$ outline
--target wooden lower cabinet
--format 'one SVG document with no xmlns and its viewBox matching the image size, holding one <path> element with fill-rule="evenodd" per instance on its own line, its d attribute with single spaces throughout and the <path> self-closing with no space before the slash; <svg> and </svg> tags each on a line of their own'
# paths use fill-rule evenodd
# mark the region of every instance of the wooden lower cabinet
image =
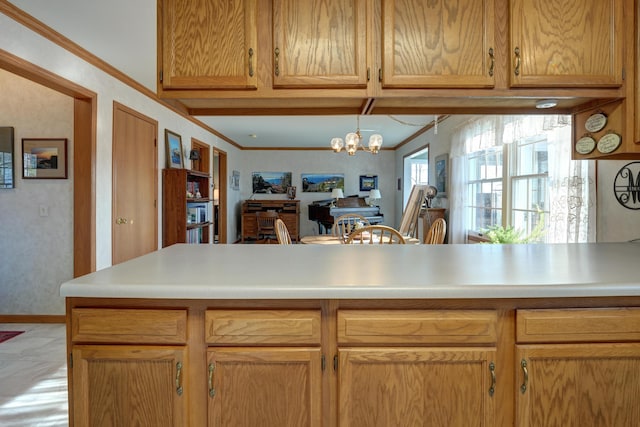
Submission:
<svg viewBox="0 0 640 427">
<path fill-rule="evenodd" d="M 484 427 L 636 427 L 640 418 L 640 296 L 622 299 L 506 300 L 208 300 L 173 300 L 72 298 L 68 301 L 69 399 L 70 426 L 84 426 L 345 427 L 479 426 Z M 584 308 L 568 309 L 560 304 L 585 304 Z"/>
<path fill-rule="evenodd" d="M 517 427 L 598 427 L 602 426 L 631 427 L 637 426 L 640 418 L 640 344 L 603 343 L 595 344 L 579 344 L 522 345 L 517 347 L 518 374 Z"/>
<path fill-rule="evenodd" d="M 72 425 L 97 427 L 104 426 L 146 426 L 153 427 L 188 426 L 187 396 L 185 392 L 189 388 L 186 382 L 188 375 L 184 362 L 186 358 L 186 347 L 159 346 L 145 347 L 126 345 L 78 345 L 73 348 L 73 393 L 72 398 L 73 404 Z"/>
<path fill-rule="evenodd" d="M 339 350 L 339 427 L 394 427 L 423 426 L 444 427 L 495 426 L 495 401 L 494 397 L 495 383 L 495 349 L 471 348 L 353 348 Z"/>
<path fill-rule="evenodd" d="M 319 348 L 221 348 L 208 350 L 208 371 L 209 378 L 208 427 L 251 427 L 255 426 L 268 427 L 299 426 L 318 427 L 322 426 L 322 379 L 321 352 Z"/>
</svg>

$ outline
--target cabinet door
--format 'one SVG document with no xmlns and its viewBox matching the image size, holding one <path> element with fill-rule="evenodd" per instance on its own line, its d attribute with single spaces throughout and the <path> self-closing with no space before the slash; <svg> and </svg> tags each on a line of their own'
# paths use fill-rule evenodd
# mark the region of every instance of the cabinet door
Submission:
<svg viewBox="0 0 640 427">
<path fill-rule="evenodd" d="M 321 379 L 322 374 L 320 349 L 294 348 L 222 348 L 208 351 L 209 387 L 208 425 L 219 427 L 281 427 L 285 426 L 312 427 L 321 425 Z"/>
<path fill-rule="evenodd" d="M 256 67 L 257 43 L 257 16 L 255 0 L 163 0 L 161 12 L 162 56 L 162 85 L 164 89 L 211 89 L 248 88 L 253 89 L 257 87 Z"/>
<path fill-rule="evenodd" d="M 591 86 L 618 86 L 622 84 L 623 50 L 622 18 L 623 14 L 623 0 L 511 0 L 511 53 L 512 57 L 511 86 L 549 87 L 558 86 L 568 87 Z"/>
<path fill-rule="evenodd" d="M 640 415 L 640 344 L 607 344 L 543 345 L 523 345 L 517 347 L 517 372 L 516 377 L 518 386 L 516 402 L 517 410 L 517 427 L 586 427 L 607 426 L 628 427 L 637 426 Z"/>
<path fill-rule="evenodd" d="M 73 414 L 75 426 L 121 426 L 132 425 L 162 427 L 187 425 L 187 385 L 184 381 L 187 377 L 183 363 L 186 359 L 186 349 L 182 347 L 133 346 L 88 345 L 73 347 Z"/>
<path fill-rule="evenodd" d="M 344 427 L 396 427 L 415 426 L 446 427 L 491 426 L 495 425 L 494 400 L 493 396 L 495 372 L 492 362 L 495 358 L 495 349 L 467 348 L 362 348 L 362 349 L 339 349 L 339 426 Z"/>
<path fill-rule="evenodd" d="M 367 34 L 365 0 L 273 0 L 273 87 L 334 87 L 367 87 L 367 56 L 366 52 Z"/>
<path fill-rule="evenodd" d="M 494 87 L 494 0 L 460 0 L 452 2 L 447 0 L 426 1 L 416 0 L 383 0 L 382 19 L 382 88 L 477 87 Z"/>
</svg>

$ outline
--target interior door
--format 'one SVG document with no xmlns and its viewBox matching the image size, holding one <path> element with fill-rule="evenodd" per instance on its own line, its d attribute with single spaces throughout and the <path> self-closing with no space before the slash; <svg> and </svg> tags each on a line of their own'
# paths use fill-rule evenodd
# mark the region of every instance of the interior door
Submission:
<svg viewBox="0 0 640 427">
<path fill-rule="evenodd" d="M 158 246 L 157 183 L 157 122 L 120 104 L 114 103 L 113 167 L 112 256 L 112 264 L 114 265 L 156 250 Z"/>
</svg>

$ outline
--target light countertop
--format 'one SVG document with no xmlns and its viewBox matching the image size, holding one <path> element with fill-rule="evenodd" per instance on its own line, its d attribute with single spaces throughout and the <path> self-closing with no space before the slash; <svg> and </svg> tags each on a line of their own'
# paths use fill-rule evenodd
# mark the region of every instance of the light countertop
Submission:
<svg viewBox="0 0 640 427">
<path fill-rule="evenodd" d="M 65 297 L 194 299 L 370 299 L 393 298 L 525 298 L 615 296 L 640 296 L 640 243 L 603 243 L 599 244 L 538 245 L 389 245 L 385 246 L 333 245 L 175 245 L 127 262 L 61 284 L 60 294 Z"/>
</svg>

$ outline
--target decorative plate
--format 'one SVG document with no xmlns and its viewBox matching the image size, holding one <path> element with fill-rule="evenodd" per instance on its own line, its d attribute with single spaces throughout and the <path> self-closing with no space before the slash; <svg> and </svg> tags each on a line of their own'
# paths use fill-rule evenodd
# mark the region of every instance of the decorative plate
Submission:
<svg viewBox="0 0 640 427">
<path fill-rule="evenodd" d="M 611 153 L 619 147 L 621 143 L 621 136 L 614 132 L 610 132 L 605 135 L 598 141 L 597 148 L 601 153 L 606 154 Z"/>
<path fill-rule="evenodd" d="M 603 113 L 595 113 L 588 118 L 585 123 L 585 129 L 589 132 L 598 132 L 606 126 L 607 122 L 607 116 Z"/>
<path fill-rule="evenodd" d="M 584 155 L 591 153 L 595 149 L 596 145 L 596 141 L 590 136 L 584 136 L 576 142 L 575 149 L 577 153 Z"/>
</svg>

